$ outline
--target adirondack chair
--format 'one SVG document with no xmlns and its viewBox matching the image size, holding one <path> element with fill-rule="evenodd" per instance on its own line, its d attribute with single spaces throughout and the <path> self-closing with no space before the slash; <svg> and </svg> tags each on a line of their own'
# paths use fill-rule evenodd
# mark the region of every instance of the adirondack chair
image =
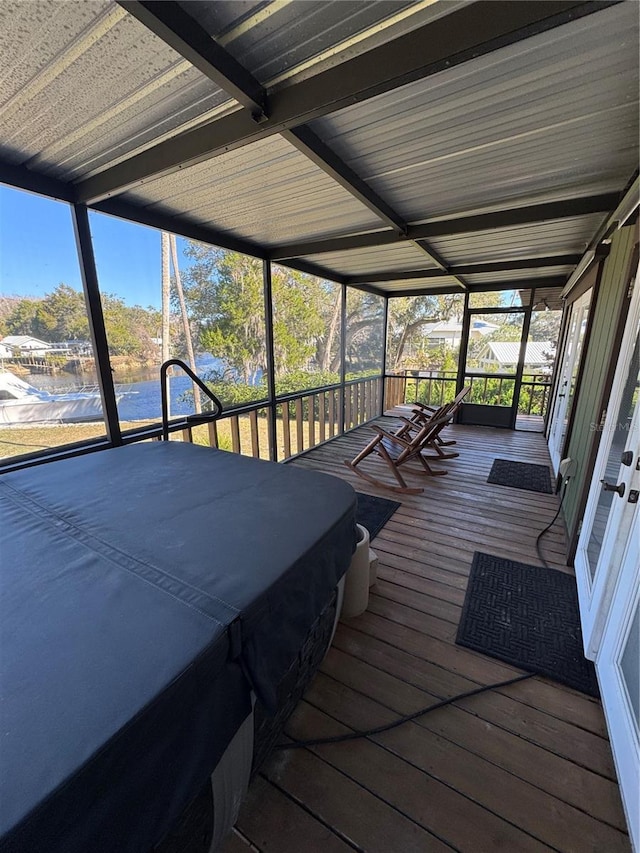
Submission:
<svg viewBox="0 0 640 853">
<path fill-rule="evenodd" d="M 449 422 L 450 416 L 448 411 L 450 404 L 448 404 L 419 426 L 408 419 L 402 419 L 406 422 L 394 433 L 390 432 L 375 424 L 371 428 L 376 432 L 375 436 L 353 460 L 344 460 L 344 464 L 359 476 L 375 485 L 405 494 L 419 494 L 423 492 L 422 487 L 409 487 L 403 477 L 400 468 L 413 460 L 421 464 L 422 472 L 430 476 L 440 476 L 448 474 L 446 470 L 433 470 L 422 454 L 422 450 L 432 442 L 440 429 Z M 377 453 L 386 463 L 397 482 L 397 486 L 383 482 L 359 467 L 361 462 L 373 452 Z"/>
</svg>

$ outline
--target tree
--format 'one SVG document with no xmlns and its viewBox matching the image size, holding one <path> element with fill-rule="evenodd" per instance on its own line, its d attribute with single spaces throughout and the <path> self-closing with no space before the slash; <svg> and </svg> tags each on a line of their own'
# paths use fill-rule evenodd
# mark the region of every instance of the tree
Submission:
<svg viewBox="0 0 640 853">
<path fill-rule="evenodd" d="M 195 243 L 188 243 L 184 253 L 194 262 L 183 271 L 183 283 L 186 302 L 198 326 L 198 334 L 201 347 L 226 363 L 227 367 L 246 383 L 254 383 L 266 369 L 266 352 L 264 291 L 261 262 L 244 255 Z M 275 265 L 272 272 L 274 351 L 278 372 L 284 374 L 305 368 L 317 360 L 326 330 L 325 317 L 335 308 L 332 288 L 319 289 L 317 280 L 310 276 Z M 327 339 L 324 343 L 331 352 L 332 342 Z"/>
<path fill-rule="evenodd" d="M 399 369 L 402 364 L 407 344 L 423 340 L 422 331 L 425 325 L 451 319 L 461 321 L 462 305 L 460 294 L 446 294 L 444 295 L 428 295 L 413 297 L 391 298 L 389 305 L 388 349 L 389 354 L 388 363 L 391 369 Z"/>
<path fill-rule="evenodd" d="M 84 295 L 65 284 L 59 284 L 52 292 L 40 299 L 24 298 L 16 300 L 4 323 L 8 334 L 34 336 L 51 343 L 70 341 L 87 341 L 90 335 Z M 112 355 L 126 355 L 146 361 L 157 356 L 157 347 L 153 340 L 157 335 L 160 324 L 159 312 L 152 308 L 143 308 L 139 306 L 127 306 L 121 298 L 104 293 L 101 298 L 109 348 Z"/>
<path fill-rule="evenodd" d="M 10 334 L 32 335 L 49 342 L 59 342 L 67 340 L 86 340 L 90 334 L 83 295 L 62 282 L 52 292 L 41 299 L 27 298 L 20 300 L 6 320 L 6 326 Z"/>
</svg>

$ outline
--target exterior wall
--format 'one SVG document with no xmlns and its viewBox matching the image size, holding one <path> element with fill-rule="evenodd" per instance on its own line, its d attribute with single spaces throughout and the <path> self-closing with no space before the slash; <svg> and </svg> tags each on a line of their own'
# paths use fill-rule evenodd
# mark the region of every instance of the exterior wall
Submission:
<svg viewBox="0 0 640 853">
<path fill-rule="evenodd" d="M 637 235 L 636 227 L 632 226 L 618 230 L 613 236 L 610 254 L 606 260 L 592 318 L 592 327 L 588 348 L 584 355 L 582 383 L 576 400 L 572 431 L 564 455 L 576 460 L 577 469 L 569 484 L 563 505 L 570 545 L 570 560 L 573 558 L 581 519 L 593 471 L 593 465 L 600 435 L 598 428 L 601 419 L 603 402 L 610 378 L 610 367 L 618 342 L 616 333 L 623 304 L 626 299 L 630 264 Z"/>
</svg>

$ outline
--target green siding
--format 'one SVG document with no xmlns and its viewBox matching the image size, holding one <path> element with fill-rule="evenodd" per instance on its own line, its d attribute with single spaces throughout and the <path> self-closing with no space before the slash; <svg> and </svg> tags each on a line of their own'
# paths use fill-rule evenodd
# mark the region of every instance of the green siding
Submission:
<svg viewBox="0 0 640 853">
<path fill-rule="evenodd" d="M 596 304 L 592 317 L 593 324 L 588 349 L 584 355 L 584 373 L 579 395 L 575 401 L 575 417 L 568 449 L 565 455 L 577 461 L 577 472 L 568 485 L 564 505 L 564 514 L 570 542 L 576 537 L 579 522 L 580 498 L 591 477 L 591 472 L 586 469 L 593 448 L 600 435 L 597 429 L 601 413 L 599 408 L 615 343 L 614 339 L 619 316 L 626 289 L 630 257 L 634 246 L 634 227 L 627 227 L 616 232 L 613 237 L 610 254 L 606 260 Z"/>
</svg>

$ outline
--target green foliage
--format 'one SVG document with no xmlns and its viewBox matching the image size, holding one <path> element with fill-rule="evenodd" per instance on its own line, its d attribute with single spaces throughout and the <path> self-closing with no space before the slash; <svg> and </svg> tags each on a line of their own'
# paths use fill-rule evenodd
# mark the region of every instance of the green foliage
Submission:
<svg viewBox="0 0 640 853">
<path fill-rule="evenodd" d="M 62 282 L 50 293 L 40 299 L 26 298 L 17 300 L 3 322 L 9 335 L 31 335 L 50 343 L 57 343 L 65 341 L 88 340 L 90 335 L 84 295 Z M 102 296 L 103 313 L 111 355 L 125 355 L 145 359 L 157 356 L 157 348 L 152 339 L 157 336 L 160 324 L 159 312 L 152 308 L 144 309 L 139 306 L 129 307 L 120 298 L 107 294 Z"/>
<path fill-rule="evenodd" d="M 387 338 L 388 358 L 388 365 L 391 370 L 395 370 L 416 367 L 420 369 L 429 369 L 430 343 L 424 336 L 424 327 L 428 324 L 434 324 L 444 320 L 455 320 L 461 317 L 463 309 L 462 299 L 459 294 L 439 295 L 391 298 L 389 302 L 389 325 Z"/>
<path fill-rule="evenodd" d="M 223 361 L 246 384 L 252 384 L 260 374 L 266 372 L 266 348 L 262 262 L 243 255 L 188 241 L 184 251 L 193 263 L 182 273 L 186 301 L 196 324 L 201 347 Z M 314 363 L 326 366 L 337 349 L 334 319 L 336 298 L 340 288 L 302 273 L 274 265 L 272 277 L 274 349 L 277 374 L 286 376 Z"/>
<path fill-rule="evenodd" d="M 345 347 L 346 359 L 345 369 L 359 377 L 372 370 L 381 374 L 383 363 L 384 314 L 384 301 L 382 297 L 350 288 L 347 295 L 347 314 Z"/>
</svg>

